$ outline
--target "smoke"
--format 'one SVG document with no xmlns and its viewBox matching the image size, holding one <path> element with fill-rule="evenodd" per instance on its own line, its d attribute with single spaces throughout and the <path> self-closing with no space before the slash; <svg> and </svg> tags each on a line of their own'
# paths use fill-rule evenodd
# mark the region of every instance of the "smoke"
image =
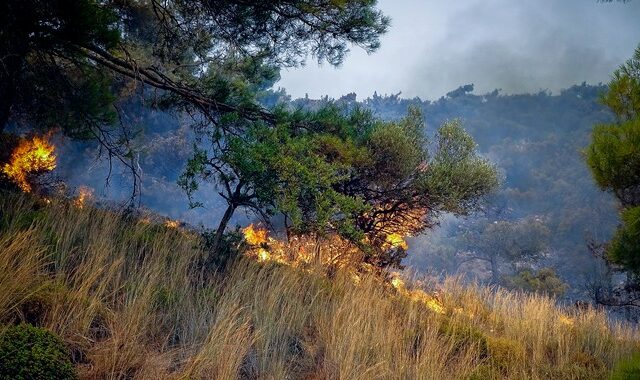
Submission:
<svg viewBox="0 0 640 380">
<path fill-rule="evenodd" d="M 594 84 L 608 81 L 611 72 L 630 56 L 640 40 L 640 2 L 618 3 L 602 3 L 595 0 L 544 0 L 529 2 L 468 0 L 460 2 L 442 2 L 411 0 L 401 2 L 387 0 L 379 2 L 382 10 L 392 17 L 392 28 L 383 39 L 381 49 L 370 56 L 355 48 L 342 67 L 319 66 L 311 61 L 305 68 L 283 71 L 281 85 L 295 97 L 328 95 L 335 98 L 352 91 L 362 94 L 402 92 L 404 97 L 418 96 L 424 99 L 434 99 L 464 83 L 474 83 L 477 93 L 484 93 L 500 87 L 504 93 L 522 93 L 543 90 L 557 91 L 583 81 Z"/>
<path fill-rule="evenodd" d="M 177 181 L 193 151 L 195 136 L 189 124 L 167 113 L 146 108 L 134 101 L 129 104 L 129 114 L 135 122 L 133 128 L 140 128 L 131 141 L 134 156 L 132 162 L 138 173 L 138 177 L 135 182 L 130 168 L 114 157 L 110 159 L 101 146 L 95 141 L 82 141 L 60 138 L 56 139 L 56 150 L 58 154 L 58 163 L 55 173 L 66 184 L 69 195 L 77 194 L 79 187 L 86 186 L 93 189 L 97 202 L 112 207 L 125 207 L 136 190 L 135 200 L 143 208 L 194 226 L 216 227 L 227 205 L 213 184 L 205 182 L 201 184 L 196 200 L 202 203 L 202 207 L 190 208 L 188 198 L 183 190 L 178 186 Z M 239 211 L 229 225 L 247 224 L 248 217 Z"/>
</svg>

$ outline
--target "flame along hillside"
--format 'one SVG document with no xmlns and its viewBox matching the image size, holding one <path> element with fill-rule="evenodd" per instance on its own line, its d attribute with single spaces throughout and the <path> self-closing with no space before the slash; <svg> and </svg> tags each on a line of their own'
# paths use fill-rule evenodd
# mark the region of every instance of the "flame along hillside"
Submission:
<svg viewBox="0 0 640 380">
<path fill-rule="evenodd" d="M 359 283 L 363 274 L 375 275 L 395 289 L 398 294 L 411 300 L 423 304 L 436 313 L 445 314 L 447 310 L 440 300 L 420 289 L 408 289 L 400 273 L 380 273 L 379 269 L 361 260 L 362 252 L 351 243 L 335 235 L 325 238 L 322 242 L 307 236 L 295 236 L 288 242 L 272 238 L 265 228 L 256 228 L 252 223 L 242 230 L 244 237 L 250 248 L 246 250 L 245 255 L 260 262 L 273 262 L 308 271 L 320 267 L 329 272 L 340 270 L 347 272 L 354 283 Z M 56 166 L 55 148 L 46 137 L 35 136 L 30 139 L 23 139 L 12 153 L 10 162 L 4 166 L 3 172 L 25 192 L 32 192 L 33 187 L 29 180 L 30 176 L 53 170 Z M 93 189 L 86 186 L 80 186 L 72 203 L 81 210 L 89 200 L 93 200 Z M 398 233 L 386 234 L 386 239 L 383 245 L 384 249 L 395 248 L 408 249 L 408 245 L 404 237 Z M 169 228 L 180 228 L 180 222 L 175 220 L 166 220 L 162 223 Z M 562 316 L 559 321 L 568 325 L 574 324 L 572 319 Z M 462 308 L 452 308 L 453 313 L 466 313 Z M 145 223 L 150 223 L 150 219 L 145 219 Z"/>
<path fill-rule="evenodd" d="M 463 287 L 453 279 L 439 285 L 439 297 L 392 279 L 395 288 L 371 273 L 338 267 L 329 274 L 301 260 L 290 262 L 286 255 L 294 248 L 269 237 L 265 230 L 250 228 L 246 229 L 249 252 L 235 263 L 224 272 L 201 278 L 199 267 L 207 254 L 198 234 L 182 227 L 171 227 L 146 218 L 136 219 L 86 204 L 81 208 L 72 201 L 53 199 L 49 204 L 28 194 L 1 193 L 0 202 L 0 324 L 5 325 L 23 321 L 46 328 L 62 338 L 79 378 L 186 378 L 249 379 L 254 378 L 331 379 L 415 379 L 426 378 L 449 379 L 547 378 L 560 379 L 603 379 L 640 348 L 640 334 L 629 326 L 609 321 L 604 313 L 593 309 L 584 310 L 562 309 L 547 297 L 474 287 Z M 340 255 L 326 244 L 320 250 L 305 241 L 303 252 L 326 252 L 326 258 Z M 428 300 L 412 299 L 423 293 Z"/>
<path fill-rule="evenodd" d="M 444 314 L 446 309 L 439 300 L 420 289 L 408 289 L 400 273 L 381 274 L 378 269 L 367 263 L 353 259 L 361 256 L 361 251 L 348 242 L 336 236 L 329 237 L 323 242 L 304 236 L 294 236 L 289 243 L 270 237 L 267 229 L 257 228 L 252 224 L 242 230 L 245 240 L 250 246 L 245 255 L 262 263 L 272 262 L 300 269 L 309 272 L 319 267 L 329 273 L 339 270 L 347 273 L 354 283 L 359 283 L 363 275 L 373 276 L 390 285 L 401 295 L 417 302 L 421 302 L 434 312 Z M 406 250 L 408 246 L 405 240 L 398 234 L 389 234 L 385 243 L 392 247 L 401 247 Z M 460 308 L 456 312 L 463 312 Z"/>
</svg>

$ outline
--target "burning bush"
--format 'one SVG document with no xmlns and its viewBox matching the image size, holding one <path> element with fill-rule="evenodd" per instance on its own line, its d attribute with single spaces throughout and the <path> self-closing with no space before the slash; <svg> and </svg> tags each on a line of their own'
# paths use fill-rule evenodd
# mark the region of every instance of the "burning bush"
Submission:
<svg viewBox="0 0 640 380">
<path fill-rule="evenodd" d="M 25 192 L 33 192 L 32 176 L 50 171 L 56 168 L 56 164 L 55 147 L 49 142 L 47 137 L 34 136 L 30 139 L 21 139 L 16 147 L 13 151 L 9 160 L 2 168 L 2 172 Z"/>
</svg>

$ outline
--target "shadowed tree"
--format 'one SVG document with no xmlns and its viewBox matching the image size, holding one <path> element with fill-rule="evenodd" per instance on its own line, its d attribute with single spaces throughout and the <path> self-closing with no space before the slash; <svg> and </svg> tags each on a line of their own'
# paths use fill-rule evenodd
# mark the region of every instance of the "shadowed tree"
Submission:
<svg viewBox="0 0 640 380">
<path fill-rule="evenodd" d="M 2 51 L 0 129 L 19 115 L 33 114 L 31 121 L 38 128 L 50 127 L 45 116 L 49 112 L 61 111 L 57 123 L 72 123 L 94 115 L 110 103 L 109 95 L 118 96 L 117 88 L 109 87 L 109 80 L 116 77 L 129 79 L 171 95 L 185 107 L 196 110 L 214 122 L 222 113 L 235 112 L 250 120 L 274 121 L 273 117 L 248 97 L 234 97 L 238 86 L 243 86 L 245 71 L 227 70 L 246 60 L 272 67 L 293 66 L 302 63 L 308 54 L 336 65 L 343 61 L 351 43 L 371 52 L 379 46 L 379 35 L 386 30 L 389 21 L 375 7 L 375 1 L 367 0 L 329 1 L 299 0 L 245 1 L 240 0 L 202 1 L 55 0 L 8 0 L 0 5 L 0 47 Z M 218 67 L 227 68 L 226 76 L 219 75 Z M 96 105 L 86 95 L 94 93 Z M 53 80 L 53 87 L 44 85 Z M 98 118 L 104 123 L 112 120 Z"/>
</svg>

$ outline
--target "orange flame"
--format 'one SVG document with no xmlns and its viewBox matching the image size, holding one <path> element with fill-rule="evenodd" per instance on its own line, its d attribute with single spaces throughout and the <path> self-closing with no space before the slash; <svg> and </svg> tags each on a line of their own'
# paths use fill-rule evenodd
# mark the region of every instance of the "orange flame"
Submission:
<svg viewBox="0 0 640 380">
<path fill-rule="evenodd" d="M 256 229 L 253 224 L 251 224 L 242 230 L 246 241 L 252 245 L 260 245 L 267 242 L 267 235 L 268 231 L 265 229 Z"/>
<path fill-rule="evenodd" d="M 242 230 L 246 241 L 251 247 L 245 254 L 259 262 L 273 262 L 309 271 L 309 264 L 315 263 L 314 256 L 309 252 L 314 252 L 318 241 L 309 236 L 295 236 L 288 243 L 270 237 L 267 230 L 251 224 Z M 345 252 L 345 246 L 340 243 L 344 242 L 336 235 L 324 242 L 322 246 L 325 256 L 320 258 L 320 264 L 329 267 L 343 268 L 350 272 L 352 280 L 357 284 L 361 282 L 360 273 L 375 273 L 374 269 L 367 267 L 364 263 L 354 266 L 338 261 Z M 445 314 L 447 309 L 440 300 L 421 289 L 408 288 L 399 273 L 394 273 L 389 281 L 390 285 L 395 289 L 400 296 L 405 297 L 414 302 L 421 303 L 434 312 L 440 314 Z M 386 240 L 387 248 L 396 247 L 407 248 L 404 238 L 399 234 L 388 234 Z"/>
<path fill-rule="evenodd" d="M 399 276 L 396 272 L 390 282 L 391 286 L 402 296 L 406 297 L 414 302 L 421 303 L 434 312 L 440 314 L 446 314 L 446 307 L 436 298 L 430 295 L 422 289 L 408 289 L 404 281 Z"/>
<path fill-rule="evenodd" d="M 165 226 L 169 228 L 178 228 L 180 224 L 180 222 L 175 220 L 166 220 L 164 223 Z"/>
<path fill-rule="evenodd" d="M 85 186 L 81 186 L 78 190 L 78 194 L 76 198 L 73 203 L 77 207 L 81 209 L 83 208 L 86 202 L 91 200 L 92 198 L 93 200 L 93 194 L 94 190 L 92 188 Z"/>
<path fill-rule="evenodd" d="M 54 153 L 55 148 L 46 138 L 35 136 L 30 140 L 22 140 L 12 153 L 9 163 L 4 166 L 1 170 L 26 193 L 33 191 L 32 184 L 28 181 L 28 176 L 35 173 L 54 170 L 56 166 L 56 157 Z"/>
<path fill-rule="evenodd" d="M 397 233 L 392 233 L 387 235 L 385 241 L 385 245 L 387 245 L 391 248 L 401 248 L 405 250 L 405 251 L 408 250 L 408 245 L 403 236 Z"/>
</svg>

